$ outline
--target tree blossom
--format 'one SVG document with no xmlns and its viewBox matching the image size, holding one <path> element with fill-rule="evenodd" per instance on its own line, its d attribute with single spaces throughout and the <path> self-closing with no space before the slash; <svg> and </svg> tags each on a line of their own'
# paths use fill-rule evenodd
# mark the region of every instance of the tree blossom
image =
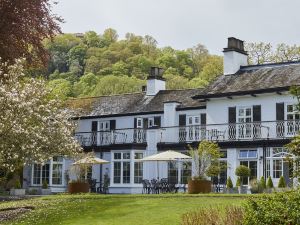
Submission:
<svg viewBox="0 0 300 225">
<path fill-rule="evenodd" d="M 72 121 L 70 113 L 63 108 L 63 103 L 56 97 L 51 94 L 51 90 L 47 89 L 45 81 L 41 79 L 29 78 L 24 75 L 23 60 L 17 60 L 15 65 L 8 66 L 3 63 L 0 66 L 0 100 L 0 162 L 2 166 L 8 169 L 13 170 L 26 164 L 35 163 L 42 163 L 54 156 L 71 156 L 76 154 L 82 150 L 79 144 L 74 138 L 74 129 L 76 124 Z"/>
</svg>

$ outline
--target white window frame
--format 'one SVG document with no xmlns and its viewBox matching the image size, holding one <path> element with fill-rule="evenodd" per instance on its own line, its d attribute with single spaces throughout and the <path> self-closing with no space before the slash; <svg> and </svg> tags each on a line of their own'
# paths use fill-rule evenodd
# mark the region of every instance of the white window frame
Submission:
<svg viewBox="0 0 300 225">
<path fill-rule="evenodd" d="M 201 123 L 200 119 L 200 115 L 187 115 L 186 118 L 186 122 L 187 126 L 200 125 Z M 190 124 L 190 119 L 192 120 Z M 198 122 L 195 121 L 198 119 Z"/>
<path fill-rule="evenodd" d="M 266 175 L 272 176 L 270 177 L 275 180 L 279 180 L 280 176 L 276 178 L 275 176 L 274 178 L 274 172 L 277 171 L 281 171 L 281 175 L 283 175 L 283 168 L 284 160 L 286 157 L 286 155 L 291 155 L 289 156 L 293 158 L 293 156 L 283 147 L 272 147 L 267 149 L 268 153 L 267 151 L 266 161 L 269 161 L 269 170 L 266 162 Z M 281 160 L 281 170 L 274 170 L 274 161 L 277 160 Z M 277 151 L 276 153 L 274 152 Z"/>
<path fill-rule="evenodd" d="M 148 128 L 154 127 L 155 126 L 154 117 L 149 117 L 148 120 Z"/>
<path fill-rule="evenodd" d="M 99 128 L 98 126 L 99 129 L 97 130 L 102 131 L 109 131 L 110 129 L 110 121 L 108 120 L 104 120 L 106 121 L 99 121 L 99 126 L 98 124 Z"/>
<path fill-rule="evenodd" d="M 244 160 L 253 159 L 257 159 L 258 157 L 258 150 L 256 149 L 241 149 L 239 150 L 238 159 Z M 251 155 L 249 158 L 249 152 L 251 151 L 256 151 L 256 156 L 255 157 L 251 157 Z M 240 155 L 241 151 L 247 151 L 247 156 L 245 157 L 241 157 Z"/>
<path fill-rule="evenodd" d="M 52 159 L 47 162 L 49 165 L 49 183 L 48 185 L 52 187 L 64 187 L 65 185 L 65 175 L 64 177 L 65 169 L 65 160 L 62 156 L 62 162 L 58 162 L 58 163 L 53 161 L 53 159 Z M 61 180 L 62 178 L 62 183 L 60 184 L 53 184 L 52 182 L 53 168 L 53 164 L 61 164 L 62 166 L 62 175 Z M 41 184 L 34 184 L 33 182 L 34 168 L 34 164 L 32 164 L 31 169 L 31 186 L 38 187 L 42 186 L 42 176 L 40 173 Z M 40 166 L 42 166 L 41 164 Z"/>
<path fill-rule="evenodd" d="M 117 187 L 129 187 L 133 186 L 140 187 L 143 185 L 140 183 L 135 183 L 134 180 L 134 163 L 137 162 L 141 162 L 140 159 L 135 159 L 135 153 L 142 153 L 144 157 L 144 151 L 127 150 L 125 151 L 111 151 L 111 173 L 110 186 Z M 124 183 L 123 176 L 123 162 L 130 162 L 130 183 Z M 120 170 L 121 175 L 120 179 L 120 183 L 114 183 L 114 163 L 116 162 L 120 162 L 121 164 L 121 172 Z M 114 159 L 114 154 L 117 153 L 121 153 L 121 159 Z M 130 159 L 124 159 L 123 156 L 124 156 L 123 153 L 129 153 L 130 155 Z M 143 173 L 142 175 L 144 178 L 144 163 L 142 166 Z"/>
<path fill-rule="evenodd" d="M 133 183 L 136 184 L 142 184 L 140 183 L 136 183 L 135 180 L 135 163 L 141 163 L 142 172 L 141 176 L 143 180 L 144 174 L 144 167 L 143 169 L 144 165 L 143 162 L 140 160 L 144 157 L 144 153 L 141 151 L 134 151 L 133 154 Z M 141 158 L 137 159 L 135 158 L 135 154 L 140 154 L 142 155 Z"/>
<path fill-rule="evenodd" d="M 143 118 L 136 118 L 137 122 L 137 128 L 143 128 Z"/>
</svg>

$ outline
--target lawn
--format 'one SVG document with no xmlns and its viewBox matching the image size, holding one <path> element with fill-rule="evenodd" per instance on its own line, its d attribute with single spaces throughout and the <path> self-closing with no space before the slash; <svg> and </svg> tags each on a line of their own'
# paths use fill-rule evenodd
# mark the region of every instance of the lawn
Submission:
<svg viewBox="0 0 300 225">
<path fill-rule="evenodd" d="M 202 207 L 209 207 L 214 206 L 222 207 L 228 205 L 239 205 L 243 202 L 243 197 L 215 195 L 189 195 L 185 194 L 161 195 L 95 195 L 89 194 L 87 195 L 57 195 L 13 202 L 0 203 L 0 209 L 12 207 L 29 206 L 35 207 L 35 209 L 13 222 L 10 221 L 6 224 L 46 224 L 99 225 L 150 225 L 159 224 L 163 225 L 174 224 L 180 224 L 182 214 L 190 211 L 194 211 Z"/>
</svg>

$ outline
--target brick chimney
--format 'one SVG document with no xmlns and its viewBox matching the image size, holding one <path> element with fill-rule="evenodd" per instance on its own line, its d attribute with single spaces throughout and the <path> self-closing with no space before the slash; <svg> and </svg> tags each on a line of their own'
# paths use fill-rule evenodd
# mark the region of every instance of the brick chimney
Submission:
<svg viewBox="0 0 300 225">
<path fill-rule="evenodd" d="M 226 49 L 225 47 L 223 51 L 224 55 L 224 75 L 229 75 L 234 74 L 239 70 L 241 66 L 244 66 L 248 65 L 247 58 L 248 60 L 248 55 L 246 51 L 244 49 L 244 41 L 242 41 L 238 39 L 233 37 L 229 37 L 228 40 L 228 45 Z"/>
<path fill-rule="evenodd" d="M 151 67 L 149 75 L 147 79 L 147 84 L 146 95 L 152 96 L 157 94 L 160 90 L 165 90 L 165 80 L 162 76 L 164 71 L 163 70 L 162 68 L 156 67 Z"/>
</svg>

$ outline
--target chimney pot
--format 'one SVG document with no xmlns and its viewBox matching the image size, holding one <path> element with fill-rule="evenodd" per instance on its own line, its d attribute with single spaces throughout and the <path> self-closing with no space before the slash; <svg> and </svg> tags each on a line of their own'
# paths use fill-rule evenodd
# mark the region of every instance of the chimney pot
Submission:
<svg viewBox="0 0 300 225">
<path fill-rule="evenodd" d="M 161 90 L 165 90 L 165 80 L 162 76 L 164 71 L 162 68 L 156 67 L 151 67 L 148 78 L 147 79 L 146 95 L 151 96 L 151 95 L 155 95 Z"/>
<path fill-rule="evenodd" d="M 223 51 L 224 55 L 224 75 L 229 75 L 234 74 L 239 70 L 241 66 L 245 66 L 248 64 L 247 59 L 248 59 L 248 55 L 244 48 L 244 42 L 236 38 L 232 37 L 231 37 L 229 38 L 228 39 L 228 44 L 226 49 L 225 47 Z"/>
</svg>

